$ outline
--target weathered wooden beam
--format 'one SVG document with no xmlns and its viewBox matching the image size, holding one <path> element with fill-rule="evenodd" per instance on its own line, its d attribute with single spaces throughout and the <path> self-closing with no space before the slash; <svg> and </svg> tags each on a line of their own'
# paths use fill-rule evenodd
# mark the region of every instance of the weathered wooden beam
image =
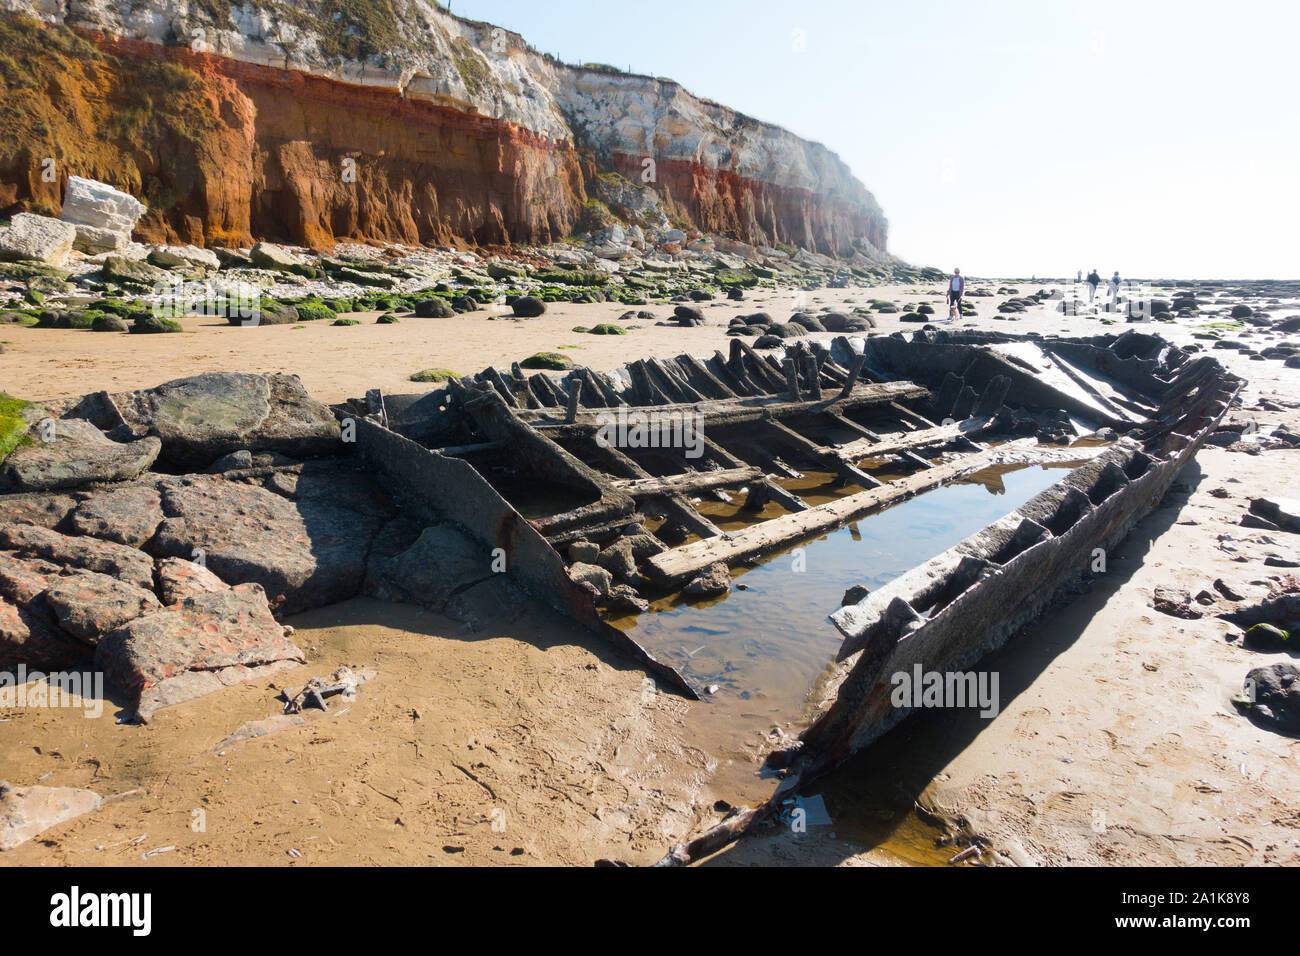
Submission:
<svg viewBox="0 0 1300 956">
<path fill-rule="evenodd" d="M 914 412 L 895 401 L 888 402 L 889 409 L 900 418 L 912 425 L 918 428 L 932 428 L 937 427 L 936 423 L 915 412 Z"/>
<path fill-rule="evenodd" d="M 884 457 L 935 445 L 946 444 L 962 438 L 975 436 L 992 426 L 992 420 L 971 420 L 914 431 L 900 437 L 881 441 L 865 438 L 840 446 L 836 451 L 844 460 L 855 460 L 862 457 Z"/>
<path fill-rule="evenodd" d="M 833 470 L 842 480 L 856 483 L 868 488 L 879 487 L 882 482 L 858 468 L 851 461 L 843 458 L 837 450 L 816 444 L 778 421 L 773 420 L 763 423 L 767 428 L 788 444 L 793 445 Z"/>
<path fill-rule="evenodd" d="M 763 470 L 753 466 L 742 467 L 715 471 L 693 472 L 667 476 L 616 480 L 614 486 L 636 498 L 652 497 L 673 493 L 690 495 L 716 488 L 741 485 L 762 479 Z"/>
<path fill-rule="evenodd" d="M 899 501 L 979 471 L 997 460 L 998 451 L 994 450 L 961 458 L 895 481 L 883 486 L 754 525 L 728 536 L 694 542 L 653 557 L 646 562 L 644 570 L 661 586 L 674 587 L 682 585 L 713 563 L 721 562 L 731 565 L 796 540 L 827 531 L 873 510 Z"/>
<path fill-rule="evenodd" d="M 929 395 L 928 390 L 909 382 L 889 382 L 859 386 L 849 397 L 838 397 L 817 402 L 792 402 L 780 395 L 707 401 L 698 404 L 684 403 L 661 404 L 643 408 L 638 406 L 630 407 L 630 411 L 643 411 L 649 415 L 669 413 L 690 416 L 698 415 L 706 427 L 721 427 L 751 423 L 770 418 L 781 418 L 799 415 L 814 415 L 822 412 L 883 405 L 899 399 L 923 398 Z M 595 431 L 602 424 L 596 412 L 579 413 L 576 423 L 567 424 L 551 416 L 526 416 L 523 420 L 542 431 L 559 430 L 561 434 L 583 434 Z"/>
<path fill-rule="evenodd" d="M 566 417 L 566 422 L 571 423 L 575 421 L 580 404 L 583 388 L 583 383 L 581 379 L 575 379 L 572 384 L 567 398 Z"/>
<path fill-rule="evenodd" d="M 840 394 L 839 398 L 843 400 L 847 399 L 852 394 L 865 365 L 865 353 L 858 353 L 855 357 L 846 382 Z"/>
</svg>

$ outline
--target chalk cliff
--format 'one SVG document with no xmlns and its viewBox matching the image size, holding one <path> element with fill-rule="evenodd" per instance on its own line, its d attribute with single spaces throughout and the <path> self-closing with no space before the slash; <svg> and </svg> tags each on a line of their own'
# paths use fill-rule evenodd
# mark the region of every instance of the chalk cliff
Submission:
<svg viewBox="0 0 1300 956">
<path fill-rule="evenodd" d="M 828 254 L 884 253 L 888 226 L 877 201 L 828 148 L 692 95 L 672 81 L 562 63 L 527 46 L 522 37 L 493 25 L 459 19 L 427 0 L 125 0 L 0 0 L 0 213 L 28 210 L 57 214 L 69 174 L 102 180 L 141 197 L 150 207 L 135 229 L 138 239 L 157 242 L 236 245 L 267 237 L 321 247 L 343 238 L 443 244 L 539 243 L 557 240 L 600 219 L 599 195 L 641 193 L 648 199 L 618 206 L 615 212 L 727 236 L 758 245 L 792 245 Z"/>
</svg>

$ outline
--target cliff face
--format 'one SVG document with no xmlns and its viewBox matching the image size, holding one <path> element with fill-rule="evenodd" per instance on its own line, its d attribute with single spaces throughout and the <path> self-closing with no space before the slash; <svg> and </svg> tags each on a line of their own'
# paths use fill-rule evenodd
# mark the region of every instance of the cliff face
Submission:
<svg viewBox="0 0 1300 956">
<path fill-rule="evenodd" d="M 237 245 L 266 237 L 322 247 L 340 238 L 443 244 L 553 241 L 573 232 L 597 170 L 612 170 L 657 193 L 664 207 L 702 230 L 765 245 L 785 243 L 831 254 L 886 247 L 886 220 L 874 199 L 831 151 L 692 95 L 675 83 L 605 70 L 569 67 L 529 49 L 519 36 L 491 25 L 461 20 L 422 0 L 253 0 L 237 7 L 222 0 L 70 0 L 0 0 L 0 182 L 0 207 L 57 211 L 62 183 L 70 173 L 100 179 L 141 196 L 151 206 L 136 233 L 143 240 Z"/>
</svg>

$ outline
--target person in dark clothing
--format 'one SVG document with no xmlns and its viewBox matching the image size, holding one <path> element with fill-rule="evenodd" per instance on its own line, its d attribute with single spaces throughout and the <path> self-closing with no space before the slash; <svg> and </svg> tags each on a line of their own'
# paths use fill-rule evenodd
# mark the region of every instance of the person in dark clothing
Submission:
<svg viewBox="0 0 1300 956">
<path fill-rule="evenodd" d="M 1099 285 L 1102 280 L 1095 267 L 1089 274 L 1086 280 L 1089 288 L 1089 303 L 1094 301 L 1096 292 Z"/>
<path fill-rule="evenodd" d="M 961 275 L 959 269 L 954 269 L 954 273 L 950 278 L 946 297 L 949 308 L 949 321 L 955 320 L 961 316 L 961 301 L 964 294 L 964 279 Z"/>
</svg>

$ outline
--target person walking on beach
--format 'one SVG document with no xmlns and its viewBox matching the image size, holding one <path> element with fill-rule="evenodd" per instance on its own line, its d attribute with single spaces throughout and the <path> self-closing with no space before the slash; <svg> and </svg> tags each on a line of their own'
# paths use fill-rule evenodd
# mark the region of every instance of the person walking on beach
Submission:
<svg viewBox="0 0 1300 956">
<path fill-rule="evenodd" d="M 1089 290 L 1089 303 L 1094 302 L 1096 291 L 1101 281 L 1100 276 L 1095 268 L 1087 276 L 1087 282 Z"/>
<path fill-rule="evenodd" d="M 1109 282 L 1109 289 L 1111 300 L 1117 300 L 1118 298 L 1121 282 L 1118 271 L 1115 271 Z"/>
<path fill-rule="evenodd" d="M 960 270 L 955 268 L 952 276 L 949 281 L 947 293 L 947 301 L 949 308 L 949 321 L 953 321 L 961 316 L 961 301 L 964 294 L 964 278 L 960 275 Z"/>
</svg>

